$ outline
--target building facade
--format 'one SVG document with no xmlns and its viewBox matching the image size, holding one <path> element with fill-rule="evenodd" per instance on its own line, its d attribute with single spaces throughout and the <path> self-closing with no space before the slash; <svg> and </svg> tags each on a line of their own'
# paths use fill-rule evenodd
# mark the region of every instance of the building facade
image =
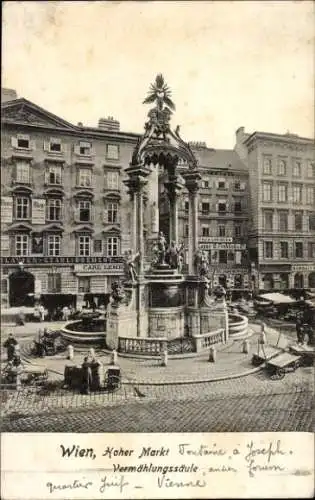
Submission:
<svg viewBox="0 0 315 500">
<path fill-rule="evenodd" d="M 41 295 L 47 306 L 68 303 L 79 306 L 87 297 L 101 304 L 111 289 L 111 283 L 123 275 L 122 253 L 130 246 L 130 227 L 129 196 L 123 187 L 124 169 L 129 163 L 133 149 L 138 138 L 137 134 L 127 134 L 119 131 L 119 123 L 112 118 L 100 120 L 98 128 L 89 128 L 82 125 L 75 126 L 46 111 L 25 99 L 17 99 L 12 93 L 2 104 L 2 125 L 1 212 L 2 303 L 13 306 L 32 302 L 34 295 Z M 22 282 L 17 271 L 22 267 L 24 275 Z"/>
<path fill-rule="evenodd" d="M 258 132 L 247 135 L 242 127 L 237 132 L 236 149 L 248 167 L 250 199 L 250 224 L 248 238 L 249 253 L 252 266 L 252 278 L 257 288 L 265 290 L 274 289 L 315 289 L 315 149 L 313 140 L 287 133 L 283 135 Z"/>
</svg>

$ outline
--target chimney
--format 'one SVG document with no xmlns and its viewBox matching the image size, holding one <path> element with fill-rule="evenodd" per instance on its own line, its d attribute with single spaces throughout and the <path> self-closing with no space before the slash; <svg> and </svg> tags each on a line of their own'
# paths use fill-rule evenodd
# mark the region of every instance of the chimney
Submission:
<svg viewBox="0 0 315 500">
<path fill-rule="evenodd" d="M 16 91 L 13 89 L 1 88 L 1 102 L 3 103 L 5 102 L 14 100 L 18 98 L 17 95 Z"/>
<path fill-rule="evenodd" d="M 98 128 L 102 130 L 109 131 L 116 131 L 116 132 L 120 130 L 120 122 L 116 120 L 111 116 L 106 117 L 108 118 L 100 118 L 98 124 Z"/>
</svg>

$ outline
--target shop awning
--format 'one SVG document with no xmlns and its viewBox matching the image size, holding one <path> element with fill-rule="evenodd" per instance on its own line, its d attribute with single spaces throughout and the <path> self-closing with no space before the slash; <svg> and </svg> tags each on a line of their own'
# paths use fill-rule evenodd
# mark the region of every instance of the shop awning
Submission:
<svg viewBox="0 0 315 500">
<path fill-rule="evenodd" d="M 269 293 L 261 295 L 260 294 L 260 298 L 271 301 L 272 302 L 276 304 L 287 303 L 295 303 L 296 301 L 290 297 L 286 295 L 279 293 L 275 293 L 277 292 L 273 293 Z"/>
</svg>

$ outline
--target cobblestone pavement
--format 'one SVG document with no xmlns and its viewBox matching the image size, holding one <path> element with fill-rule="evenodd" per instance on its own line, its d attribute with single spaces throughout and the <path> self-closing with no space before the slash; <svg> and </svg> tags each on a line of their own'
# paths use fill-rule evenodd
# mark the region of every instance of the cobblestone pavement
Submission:
<svg viewBox="0 0 315 500">
<path fill-rule="evenodd" d="M 234 396 L 223 398 L 196 400 L 181 400 L 175 401 L 165 400 L 157 402 L 135 402 L 90 410 L 82 408 L 75 411 L 61 411 L 57 414 L 49 413 L 19 418 L 9 421 L 3 421 L 2 432 L 87 432 L 153 432 L 229 432 L 272 431 L 314 431 L 314 424 L 312 419 L 313 399 L 313 393 L 309 391 L 300 392 L 264 395 Z"/>
</svg>

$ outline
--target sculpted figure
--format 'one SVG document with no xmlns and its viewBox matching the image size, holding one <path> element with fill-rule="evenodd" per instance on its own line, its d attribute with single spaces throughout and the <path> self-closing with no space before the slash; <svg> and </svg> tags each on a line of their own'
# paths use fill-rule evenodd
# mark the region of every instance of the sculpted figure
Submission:
<svg viewBox="0 0 315 500">
<path fill-rule="evenodd" d="M 158 259 L 158 265 L 165 264 L 166 246 L 167 243 L 163 232 L 161 231 L 160 230 L 157 243 Z"/>
<path fill-rule="evenodd" d="M 138 252 L 137 254 L 133 255 L 131 250 L 130 249 L 125 252 L 124 256 L 125 262 L 125 275 L 127 280 L 136 281 L 138 276 L 135 267 L 135 261 L 140 257 L 140 253 Z"/>
<path fill-rule="evenodd" d="M 176 241 L 171 241 L 167 254 L 167 261 L 171 268 L 174 269 L 178 269 L 180 273 L 182 268 L 183 263 L 183 259 L 182 252 L 184 246 L 182 242 L 180 245 L 176 245 Z"/>
</svg>

